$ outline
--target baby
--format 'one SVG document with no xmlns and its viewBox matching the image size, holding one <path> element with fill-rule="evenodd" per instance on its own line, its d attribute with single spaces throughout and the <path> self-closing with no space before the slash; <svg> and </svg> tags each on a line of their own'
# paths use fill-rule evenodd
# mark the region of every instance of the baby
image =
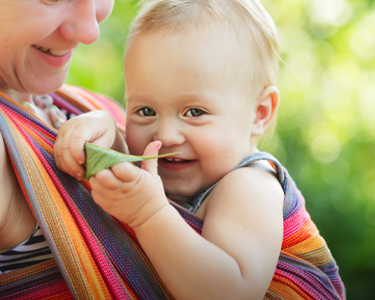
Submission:
<svg viewBox="0 0 375 300">
<path fill-rule="evenodd" d="M 307 224 L 316 230 L 304 208 L 303 197 L 288 201 L 285 194 L 290 186 L 298 192 L 289 176 L 274 158 L 257 150 L 257 142 L 274 121 L 280 100 L 277 84 L 278 70 L 278 41 L 274 23 L 258 0 L 152 0 L 145 2 L 134 22 L 128 41 L 125 62 L 127 110 L 126 141 L 131 154 L 148 156 L 173 152 L 182 152 L 169 158 L 142 162 L 139 167 L 129 163 L 121 163 L 100 172 L 90 179 L 93 198 L 105 211 L 133 228 L 139 242 L 165 284 L 176 299 L 262 299 L 271 287 L 275 292 L 278 286 L 273 279 L 284 245 L 289 237 L 283 230 L 291 201 L 302 208 Z M 336 266 L 324 241 L 316 232 L 316 236 L 323 244 L 324 264 L 328 262 L 332 278 L 318 269 L 334 299 L 343 298 L 343 288 Z M 63 156 L 56 157 L 58 166 L 78 179 L 82 179 L 84 156 L 83 150 L 72 145 L 72 151 Z M 168 197 L 204 219 L 202 235 L 196 233 L 169 202 Z M 68 122 L 60 129 L 57 145 L 67 144 L 83 130 L 78 124 L 82 119 Z M 84 128 L 100 126 L 87 115 Z M 293 220 L 293 228 L 303 228 L 303 224 Z M 96 143 L 96 138 L 88 138 L 84 140 Z M 279 300 L 284 295 L 280 287 Z M 64 132 L 69 132 L 63 143 Z"/>
</svg>

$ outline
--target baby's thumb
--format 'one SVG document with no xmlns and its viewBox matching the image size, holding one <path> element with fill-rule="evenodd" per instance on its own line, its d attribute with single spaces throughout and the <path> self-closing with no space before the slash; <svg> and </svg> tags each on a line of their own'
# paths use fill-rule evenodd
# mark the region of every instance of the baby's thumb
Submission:
<svg viewBox="0 0 375 300">
<path fill-rule="evenodd" d="M 154 141 L 150 143 L 149 143 L 144 151 L 143 156 L 157 156 L 159 150 L 162 145 L 162 141 Z M 153 159 L 151 159 L 143 161 L 142 162 L 142 166 L 140 167 L 153 175 L 157 175 L 157 158 Z"/>
</svg>

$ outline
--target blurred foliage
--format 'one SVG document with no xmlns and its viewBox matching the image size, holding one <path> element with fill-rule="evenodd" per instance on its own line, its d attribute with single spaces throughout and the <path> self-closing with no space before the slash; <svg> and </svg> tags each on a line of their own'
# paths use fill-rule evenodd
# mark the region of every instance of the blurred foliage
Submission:
<svg viewBox="0 0 375 300">
<path fill-rule="evenodd" d="M 281 42 L 280 87 L 282 98 L 277 127 L 273 138 L 260 147 L 274 154 L 287 168 L 305 197 L 308 210 L 327 242 L 340 268 L 340 273 L 346 286 L 348 299 L 375 299 L 375 142 L 375 0 L 262 0 L 265 6 L 276 22 Z M 92 46 L 81 45 L 74 57 L 67 82 L 109 95 L 123 103 L 124 88 L 123 61 L 124 44 L 129 25 L 137 10 L 137 1 L 117 0 L 112 15 L 101 26 L 101 38 Z"/>
</svg>

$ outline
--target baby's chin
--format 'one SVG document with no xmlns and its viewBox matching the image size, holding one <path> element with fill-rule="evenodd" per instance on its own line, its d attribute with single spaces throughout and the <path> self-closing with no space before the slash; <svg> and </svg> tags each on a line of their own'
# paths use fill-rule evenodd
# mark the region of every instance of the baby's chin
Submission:
<svg viewBox="0 0 375 300">
<path fill-rule="evenodd" d="M 183 187 L 180 189 L 176 189 L 175 187 L 173 188 L 165 188 L 165 192 L 168 198 L 170 199 L 179 201 L 185 203 L 190 203 L 198 196 L 207 189 L 205 188 L 201 188 L 193 192 L 189 189 L 184 189 Z"/>
<path fill-rule="evenodd" d="M 165 192 L 167 196 L 167 198 L 185 203 L 191 203 L 191 201 L 196 197 L 193 195 L 189 194 L 180 192 L 176 192 L 175 190 L 170 193 L 166 190 Z"/>
</svg>

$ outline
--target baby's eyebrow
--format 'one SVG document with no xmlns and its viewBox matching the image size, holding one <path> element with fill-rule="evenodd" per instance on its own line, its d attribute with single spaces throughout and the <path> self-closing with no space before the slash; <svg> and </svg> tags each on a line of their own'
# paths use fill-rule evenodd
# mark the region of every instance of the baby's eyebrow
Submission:
<svg viewBox="0 0 375 300">
<path fill-rule="evenodd" d="M 217 98 L 217 96 L 213 94 L 183 94 L 185 95 L 180 95 L 176 98 L 180 101 L 187 101 L 187 100 L 200 102 L 201 103 L 209 103 L 216 100 Z"/>
<path fill-rule="evenodd" d="M 128 102 L 136 102 L 145 101 L 149 101 L 153 99 L 151 96 L 141 95 L 134 95 L 129 97 L 125 100 Z"/>
<path fill-rule="evenodd" d="M 173 98 L 173 102 L 174 101 L 184 104 L 189 102 L 190 103 L 208 104 L 213 102 L 214 101 L 218 100 L 219 97 L 213 93 L 204 93 L 200 94 L 196 93 L 189 93 L 185 94 L 181 94 L 177 95 Z M 151 103 L 157 103 L 160 99 L 156 98 L 151 95 L 132 95 L 126 99 L 127 103 L 140 103 L 144 102 Z"/>
</svg>

